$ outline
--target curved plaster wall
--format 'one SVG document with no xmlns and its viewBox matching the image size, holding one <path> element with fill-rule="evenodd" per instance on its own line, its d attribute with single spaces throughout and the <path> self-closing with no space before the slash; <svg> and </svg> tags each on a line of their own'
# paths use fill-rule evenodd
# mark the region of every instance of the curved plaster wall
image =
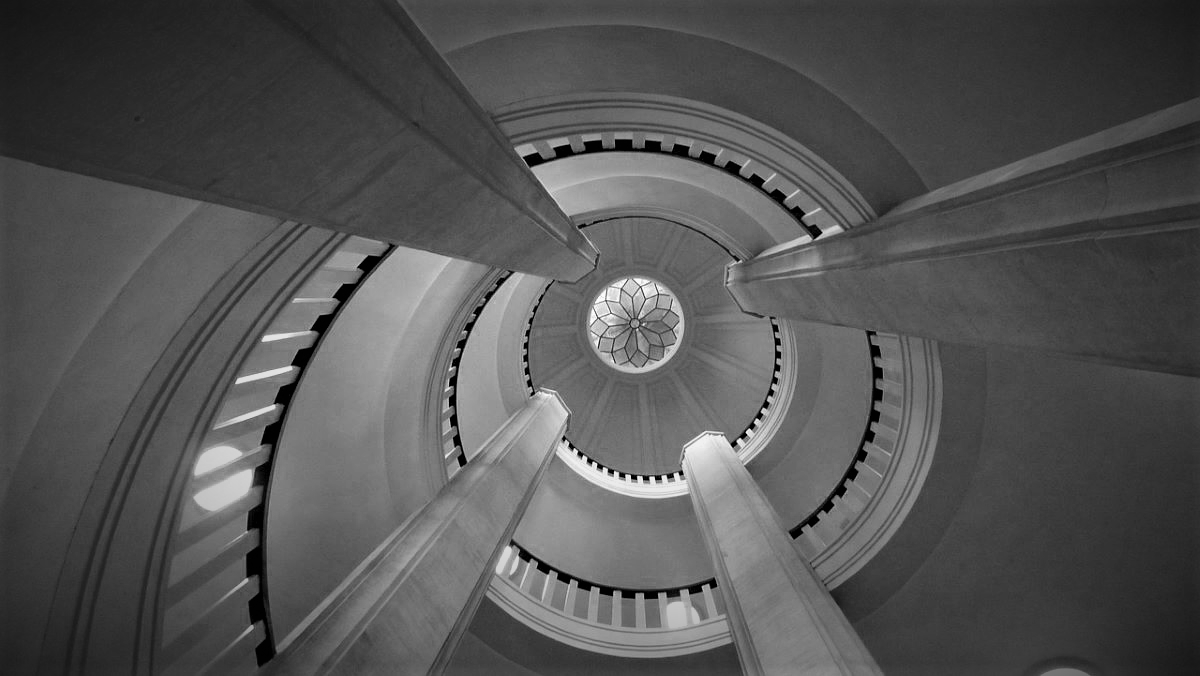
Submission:
<svg viewBox="0 0 1200 676">
<path fill-rule="evenodd" d="M 529 395 L 525 386 L 522 359 L 524 329 L 533 305 L 544 289 L 544 279 L 518 273 L 505 282 L 485 306 L 468 339 L 460 365 L 457 395 L 458 421 L 465 452 L 468 458 L 473 457 L 496 429 L 523 405 Z"/>
<path fill-rule="evenodd" d="M 300 383 L 288 413 L 272 476 L 268 509 L 266 557 L 275 633 L 282 641 L 370 552 L 407 517 L 426 503 L 445 482 L 435 435 L 427 433 L 427 383 L 438 379 L 434 364 L 453 313 L 445 311 L 458 305 L 487 268 L 412 249 L 396 248 L 358 289 L 320 344 Z"/>
<path fill-rule="evenodd" d="M 753 59 L 735 63 L 728 58 L 744 51 L 794 77 L 800 72 L 877 129 L 900 151 L 930 188 L 942 186 L 1199 95 L 1195 31 L 1200 15 L 1196 3 L 1180 0 L 1077 2 L 936 3 L 932 4 L 861 2 L 817 3 L 788 0 L 699 0 L 685 5 L 671 2 L 544 3 L 539 0 L 511 0 L 482 8 L 476 3 L 449 4 L 443 0 L 407 0 L 406 5 L 431 39 L 461 69 L 460 53 L 492 49 L 491 42 L 509 38 L 541 63 L 530 74 L 560 63 L 541 56 L 542 49 L 569 58 L 556 47 L 542 47 L 550 35 L 561 31 L 575 41 L 587 30 L 668 32 L 705 44 L 717 63 L 694 60 L 690 52 L 675 64 L 673 55 L 647 47 L 634 58 L 655 58 L 680 70 L 680 81 L 704 80 L 717 94 L 752 80 L 775 84 L 779 73 L 755 68 Z M 596 56 L 603 43 L 555 70 L 600 76 L 608 91 L 620 91 L 608 83 L 642 79 L 643 62 L 626 66 L 620 50 Z M 806 126 L 807 99 L 786 103 L 775 115 L 795 118 L 794 126 Z M 766 120 L 751 110 L 752 98 L 741 112 Z"/>
<path fill-rule="evenodd" d="M 1200 661 L 1194 635 L 1200 616 L 1200 536 L 1194 518 L 1200 505 L 1200 459 L 1194 451 L 1200 420 L 1195 414 L 1200 384 L 1195 378 L 1095 364 L 1016 351 L 942 345 L 946 406 L 938 453 L 917 503 L 895 536 L 871 562 L 833 593 L 884 670 L 899 675 L 1016 674 L 1050 658 L 1068 656 L 1087 660 L 1108 676 L 1195 673 Z"/>
<path fill-rule="evenodd" d="M 649 500 L 621 495 L 589 483 L 556 457 L 535 493 L 513 539 L 538 558 L 580 579 L 624 589 L 662 589 L 696 583 L 714 576 L 713 568 L 697 524 L 688 496 Z"/>
<path fill-rule="evenodd" d="M 3 187 L 2 264 L 3 362 L 0 408 L 4 413 L 4 424 L 0 426 L 0 503 L 37 421 L 80 348 L 129 283 L 173 232 L 182 228 L 228 228 L 221 222 L 248 225 L 256 221 L 274 224 L 277 220 L 201 203 L 194 200 L 48 168 L 0 156 L 0 183 Z M 233 237 L 229 246 L 244 246 L 243 238 Z"/>
<path fill-rule="evenodd" d="M 871 361 L 866 335 L 862 330 L 792 321 L 798 344 L 794 362 L 798 371 L 791 406 L 771 441 L 747 466 L 787 529 L 795 526 L 817 509 L 840 480 L 856 454 L 868 422 L 871 409 Z"/>
<path fill-rule="evenodd" d="M 888 140 L 863 117 L 815 81 L 771 59 L 724 42 L 675 31 L 629 26 L 573 26 L 500 35 L 450 52 L 445 56 L 482 106 L 493 111 L 516 102 L 583 91 L 643 92 L 691 99 L 741 113 L 769 125 L 814 151 L 850 181 L 879 213 L 926 189 L 914 170 Z"/>
<path fill-rule="evenodd" d="M 41 659 L 43 668 L 69 658 L 65 633 L 78 620 L 79 582 L 107 561 L 110 579 L 131 568 L 146 573 L 130 551 L 100 549 L 113 544 L 97 533 L 100 504 L 120 490 L 112 481 L 118 470 L 135 473 L 120 435 L 137 424 L 158 377 L 180 356 L 172 351 L 212 309 L 205 305 L 214 289 L 279 228 L 281 220 L 3 159 L 3 252 L 4 350 L 3 457 L 0 522 L 0 607 L 21 611 L 0 613 L 0 663 L 15 673 L 32 673 Z M 109 509 L 107 527 L 119 518 L 140 524 L 139 543 L 148 542 L 146 514 L 130 512 L 147 504 L 127 498 L 125 509 Z M 162 502 L 168 476 L 158 473 L 135 487 L 139 498 Z M 180 459 L 186 446 L 158 449 L 157 467 Z M 164 424 L 167 433 L 178 433 L 194 420 Z M 189 381 L 182 390 L 187 397 L 203 386 Z M 103 644 L 92 655 L 99 661 L 106 657 Z M 152 583 L 140 578 L 133 583 L 139 589 Z M 122 608 L 94 609 L 96 615 Z M 130 565 L 119 573 L 117 563 Z"/>
</svg>

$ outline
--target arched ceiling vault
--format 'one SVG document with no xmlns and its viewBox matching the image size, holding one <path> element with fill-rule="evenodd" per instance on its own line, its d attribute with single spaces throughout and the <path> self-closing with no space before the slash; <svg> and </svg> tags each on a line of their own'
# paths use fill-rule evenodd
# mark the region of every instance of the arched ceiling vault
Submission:
<svg viewBox="0 0 1200 676">
<path fill-rule="evenodd" d="M 922 6 L 864 0 L 837 3 L 721 0 L 688 3 L 628 1 L 603 3 L 527 0 L 481 3 L 474 0 L 408 0 L 405 7 L 485 106 L 566 90 L 691 91 L 691 98 L 740 103 L 725 106 L 774 125 L 803 141 L 809 135 L 826 135 L 843 152 L 818 151 L 854 180 L 878 209 L 928 188 L 939 187 L 1196 96 L 1200 91 L 1195 30 L 1200 14 L 1197 4 L 1179 1 L 926 3 Z M 857 165 L 867 158 L 879 163 L 884 185 L 872 186 L 872 167 Z M 865 153 L 869 141 L 893 147 L 892 153 Z"/>
</svg>

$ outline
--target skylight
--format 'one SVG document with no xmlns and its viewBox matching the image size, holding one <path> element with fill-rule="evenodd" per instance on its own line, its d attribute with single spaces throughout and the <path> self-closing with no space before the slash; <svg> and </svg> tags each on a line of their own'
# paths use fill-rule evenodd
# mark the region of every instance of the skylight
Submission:
<svg viewBox="0 0 1200 676">
<path fill-rule="evenodd" d="M 601 359 L 618 370 L 634 373 L 650 371 L 663 365 L 675 353 L 683 334 L 684 323 L 679 303 L 672 292 L 660 283 L 643 277 L 623 277 L 612 282 L 597 295 L 589 312 L 588 321 L 589 342 Z"/>
</svg>

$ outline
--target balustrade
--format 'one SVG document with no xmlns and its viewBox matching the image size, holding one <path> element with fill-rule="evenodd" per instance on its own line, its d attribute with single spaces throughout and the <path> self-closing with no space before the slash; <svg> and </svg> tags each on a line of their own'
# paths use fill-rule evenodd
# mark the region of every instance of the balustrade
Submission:
<svg viewBox="0 0 1200 676">
<path fill-rule="evenodd" d="M 292 394 L 323 333 L 328 329 L 338 309 L 392 246 L 362 237 L 347 237 L 298 288 L 261 335 L 251 337 L 255 344 L 225 391 L 216 416 L 200 443 L 172 547 L 159 659 L 164 673 L 242 673 L 254 670 L 274 655 L 274 642 L 266 609 L 263 561 L 265 502 L 274 451 Z"/>
</svg>

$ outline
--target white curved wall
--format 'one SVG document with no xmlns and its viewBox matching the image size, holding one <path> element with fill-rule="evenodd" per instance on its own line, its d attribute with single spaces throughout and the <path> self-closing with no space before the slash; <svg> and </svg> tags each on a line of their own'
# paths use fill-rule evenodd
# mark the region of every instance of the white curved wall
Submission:
<svg viewBox="0 0 1200 676">
<path fill-rule="evenodd" d="M 490 299 L 471 332 L 460 363 L 457 397 L 458 424 L 467 458 L 473 457 L 495 430 L 523 405 L 527 397 L 521 358 L 524 327 L 533 305 L 543 288 L 544 279 L 518 273 L 505 282 Z"/>
<path fill-rule="evenodd" d="M 728 96 L 734 105 L 724 106 L 763 121 L 785 119 L 788 126 L 773 125 L 804 143 L 804 134 L 824 134 L 829 145 L 845 145 L 842 153 L 813 148 L 871 194 L 878 210 L 879 189 L 867 186 L 872 175 L 866 146 L 846 143 L 847 126 L 866 122 L 901 153 L 930 188 L 947 184 L 1191 98 L 1200 93 L 1195 33 L 1200 10 L 1188 0 L 1122 0 L 1086 3 L 1066 1 L 979 3 L 796 2 L 792 0 L 697 0 L 693 2 L 546 2 L 542 0 L 509 0 L 482 5 L 471 1 L 406 0 L 405 6 L 477 94 L 511 91 L 515 98 L 530 98 L 567 86 L 562 82 L 574 74 L 573 87 L 598 91 L 651 91 L 648 80 L 674 66 L 675 76 L 657 90 L 681 89 L 696 100 Z M 500 70 L 501 44 L 523 51 L 525 72 L 545 81 L 544 85 L 512 79 L 476 78 L 470 68 L 487 61 L 492 74 Z M 896 172 L 889 165 L 876 178 Z M 678 48 L 690 40 L 694 49 Z"/>
<path fill-rule="evenodd" d="M 426 426 L 427 383 L 444 375 L 431 372 L 451 312 L 487 268 L 416 250 L 398 248 L 377 267 L 345 306 L 307 367 L 289 409 L 275 462 L 268 506 L 266 557 L 272 615 L 278 640 L 284 639 L 397 526 L 434 496 L 442 484 L 430 469 L 442 466 L 436 432 Z"/>
<path fill-rule="evenodd" d="M 0 243 L 0 288 L 2 307 L 3 370 L 0 374 L 0 405 L 5 421 L 0 427 L 0 502 L 36 422 L 81 345 L 136 272 L 171 233 L 189 219 L 203 218 L 206 212 L 197 201 L 48 168 L 0 156 L 0 213 L 3 219 Z"/>
<path fill-rule="evenodd" d="M 729 43 L 676 31 L 630 26 L 571 26 L 499 35 L 449 52 L 446 58 L 484 108 L 493 111 L 519 101 L 576 92 L 599 91 L 653 93 L 695 100 L 747 115 L 795 139 L 830 164 L 853 184 L 878 212 L 924 191 L 923 183 L 905 159 L 871 123 L 815 81 L 775 61 Z"/>
<path fill-rule="evenodd" d="M 713 577 L 713 569 L 687 496 L 655 500 L 631 498 L 589 483 L 556 458 L 536 492 L 514 536 L 515 541 L 543 561 L 578 578 L 605 585 L 629 589 L 659 589 L 694 583 Z"/>
<path fill-rule="evenodd" d="M 67 594 L 77 580 L 65 569 L 80 562 L 69 555 L 89 533 L 89 525 L 97 516 L 84 506 L 106 494 L 106 464 L 128 451 L 113 440 L 150 375 L 215 285 L 281 223 L 275 219 L 3 158 L 3 284 L 3 403 L 0 532 L 0 608 L 21 610 L 0 616 L 0 662 L 16 674 L 31 671 L 52 631 L 47 625 L 58 594 Z"/>
<path fill-rule="evenodd" d="M 817 508 L 839 483 L 860 447 L 871 409 L 871 363 L 866 334 L 862 330 L 792 321 L 797 340 L 797 382 L 792 404 L 780 428 L 764 450 L 747 466 L 787 528 L 795 526 Z"/>
</svg>

